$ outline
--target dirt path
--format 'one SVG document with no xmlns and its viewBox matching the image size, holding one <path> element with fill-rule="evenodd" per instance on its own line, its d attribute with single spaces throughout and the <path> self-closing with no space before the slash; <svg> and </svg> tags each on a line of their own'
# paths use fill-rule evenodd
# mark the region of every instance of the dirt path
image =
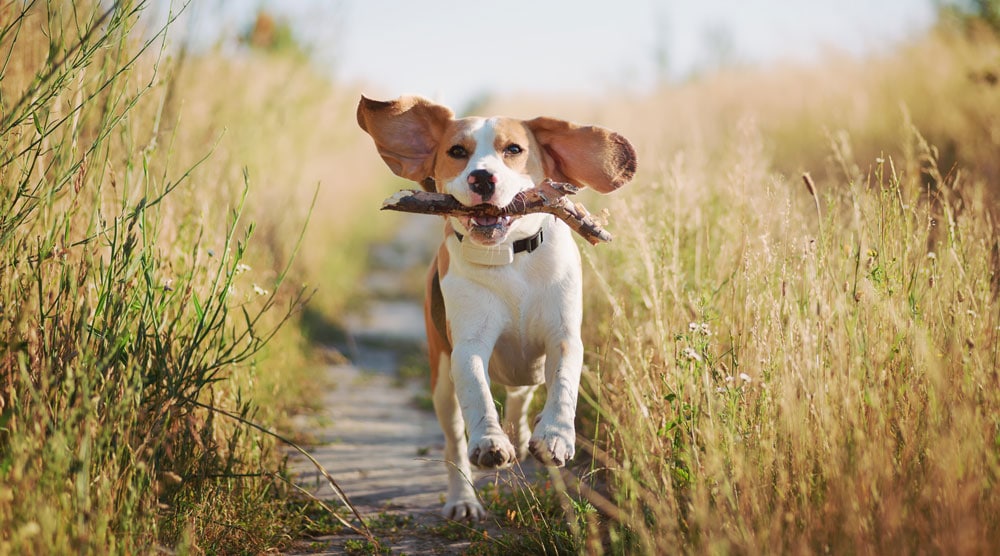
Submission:
<svg viewBox="0 0 1000 556">
<path fill-rule="evenodd" d="M 370 299 L 364 311 L 347 319 L 348 343 L 343 348 L 351 362 L 328 367 L 331 389 L 324 393 L 326 410 L 318 424 L 314 421 L 304 431 L 317 441 L 309 450 L 331 474 L 366 519 L 375 519 L 378 538 L 389 545 L 392 553 L 419 554 L 461 554 L 469 546 L 468 531 L 439 517 L 446 483 L 446 471 L 442 462 L 444 439 L 428 400 L 428 376 L 405 377 L 400 369 L 412 365 L 424 369 L 423 354 L 424 337 L 422 307 L 413 294 L 421 289 L 408 281 L 420 280 L 420 271 L 430 259 L 438 229 L 438 219 L 417 216 L 408 218 L 392 243 L 372 247 L 374 266 L 365 283 Z M 321 498 L 338 507 L 336 495 L 306 460 L 293 458 L 291 468 L 300 474 L 300 482 Z M 323 537 L 302 548 L 309 553 L 342 554 L 363 538 L 351 534 Z M 479 475 L 477 482 L 490 481 L 489 474 Z"/>
</svg>

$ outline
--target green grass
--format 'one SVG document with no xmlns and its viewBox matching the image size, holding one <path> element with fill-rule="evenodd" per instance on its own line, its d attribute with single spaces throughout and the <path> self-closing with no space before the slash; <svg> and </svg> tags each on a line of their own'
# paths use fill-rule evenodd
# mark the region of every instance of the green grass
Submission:
<svg viewBox="0 0 1000 556">
<path fill-rule="evenodd" d="M 261 285 L 249 283 L 243 271 L 255 227 L 243 218 L 244 200 L 237 196 L 218 208 L 214 224 L 206 226 L 179 202 L 196 166 L 173 166 L 171 137 L 158 131 L 167 92 L 156 71 L 165 28 L 143 44 L 130 38 L 144 4 L 31 3 L 5 6 L 0 41 L 3 64 L 0 106 L 0 176 L 4 185 L 0 197 L 0 391 L 0 553 L 143 553 L 161 545 L 212 551 L 260 551 L 276 546 L 288 533 L 289 523 L 277 520 L 276 494 L 284 490 L 270 439 L 254 436 L 205 407 L 218 405 L 253 420 L 257 411 L 240 387 L 252 373 L 262 349 L 303 300 L 303 289 L 285 292 L 282 272 Z"/>
<path fill-rule="evenodd" d="M 337 314 L 351 298 L 366 264 L 366 241 L 385 230 L 356 207 L 378 207 L 380 188 L 356 186 L 377 173 L 360 162 L 361 136 L 353 127 L 354 92 L 338 89 L 299 56 L 252 49 L 239 61 L 214 52 L 191 52 L 168 37 L 171 27 L 148 29 L 147 1 L 103 3 L 36 0 L 0 6 L 0 345 L 0 553 L 143 553 L 165 548 L 176 552 L 258 553 L 287 545 L 307 528 L 308 516 L 293 504 L 282 451 L 263 430 L 287 427 L 287 415 L 314 409 L 320 359 L 310 350 L 314 329 L 337 330 Z M 310 323 L 300 316 L 306 298 L 311 298 Z M 311 207 L 324 216 L 307 227 Z M 351 230 L 352 241 L 329 241 Z"/>
</svg>

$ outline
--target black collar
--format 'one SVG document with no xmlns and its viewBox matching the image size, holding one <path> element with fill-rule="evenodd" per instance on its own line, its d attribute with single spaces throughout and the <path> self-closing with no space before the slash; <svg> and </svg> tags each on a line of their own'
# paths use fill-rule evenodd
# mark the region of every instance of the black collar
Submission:
<svg viewBox="0 0 1000 556">
<path fill-rule="evenodd" d="M 537 249 L 543 242 L 543 230 L 539 229 L 535 234 L 526 238 L 513 242 L 512 246 L 514 254 L 524 252 L 530 253 Z M 464 236 L 457 231 L 454 232 L 460 242 L 463 241 Z"/>
</svg>

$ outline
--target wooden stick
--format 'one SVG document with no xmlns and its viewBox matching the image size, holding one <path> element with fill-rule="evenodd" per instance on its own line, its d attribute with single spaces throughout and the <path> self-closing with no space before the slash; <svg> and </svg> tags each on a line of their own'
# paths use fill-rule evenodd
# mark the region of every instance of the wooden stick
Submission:
<svg viewBox="0 0 1000 556">
<path fill-rule="evenodd" d="M 546 180 L 534 188 L 519 193 L 510 204 L 505 207 L 483 204 L 470 207 L 460 203 L 453 196 L 441 193 L 413 190 L 401 190 L 383 202 L 382 210 L 390 210 L 413 213 L 449 216 L 521 216 L 533 213 L 549 213 L 564 221 L 577 233 L 595 245 L 601 242 L 610 242 L 612 237 L 580 203 L 572 203 L 567 197 L 579 191 L 579 187 L 566 183 L 558 183 Z"/>
</svg>

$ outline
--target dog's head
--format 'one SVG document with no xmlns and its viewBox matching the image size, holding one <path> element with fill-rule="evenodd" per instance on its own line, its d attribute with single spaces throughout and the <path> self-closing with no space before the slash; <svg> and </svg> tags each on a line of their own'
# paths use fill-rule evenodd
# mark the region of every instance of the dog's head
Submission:
<svg viewBox="0 0 1000 556">
<path fill-rule="evenodd" d="M 533 187 L 546 178 L 592 188 L 601 193 L 609 193 L 630 181 L 636 170 L 636 154 L 630 143 L 619 134 L 597 126 L 581 126 L 565 121 L 544 117 L 526 120 L 475 117 L 456 119 L 450 109 L 419 97 L 409 96 L 386 102 L 361 97 L 357 115 L 360 126 L 372 137 L 381 156 L 395 174 L 420 183 L 426 189 L 450 194 L 464 205 L 473 206 L 485 203 L 503 207 L 511 203 L 519 192 Z M 500 243 L 520 227 L 538 227 L 529 221 L 542 216 L 532 215 L 520 218 L 453 218 L 453 225 L 477 243 L 488 245 Z"/>
</svg>

